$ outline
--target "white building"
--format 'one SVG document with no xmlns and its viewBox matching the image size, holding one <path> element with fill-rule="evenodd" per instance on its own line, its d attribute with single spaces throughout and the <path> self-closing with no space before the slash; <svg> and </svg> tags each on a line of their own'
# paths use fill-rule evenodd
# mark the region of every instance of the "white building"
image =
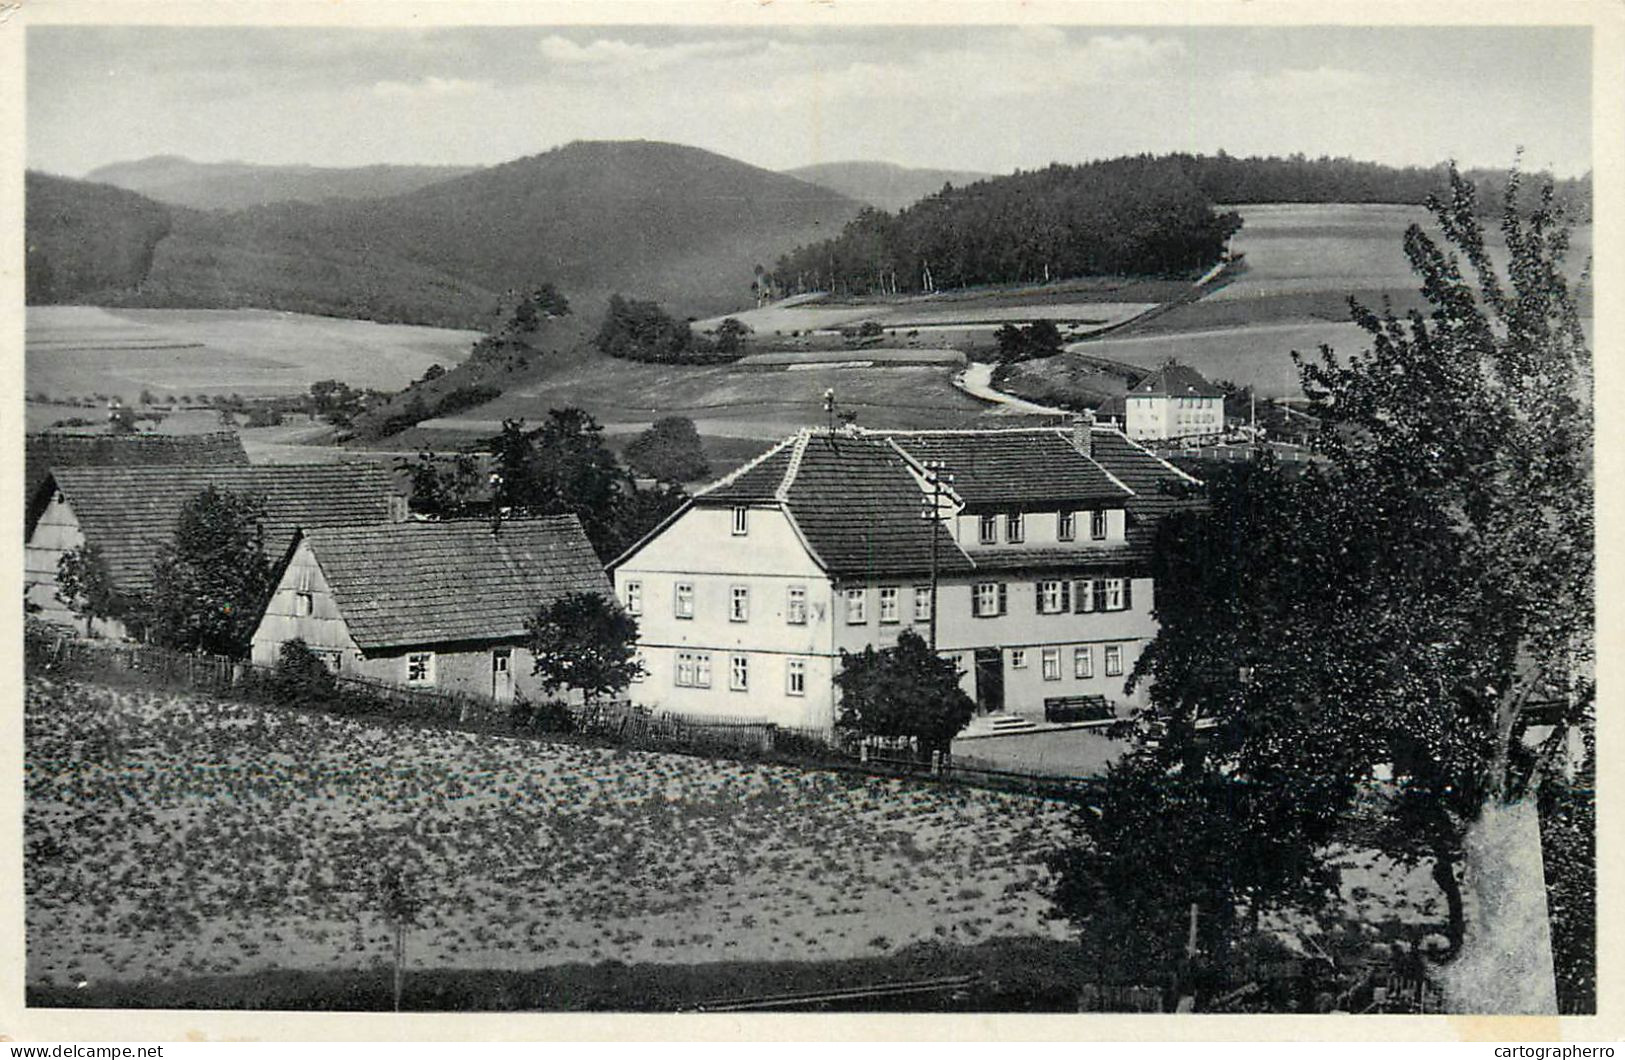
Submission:
<svg viewBox="0 0 1625 1060">
<path fill-rule="evenodd" d="M 1136 440 L 1157 440 L 1222 434 L 1225 429 L 1223 391 L 1209 382 L 1193 369 L 1186 366 L 1170 363 L 1138 384 L 1125 395 L 1125 428 L 1128 438 Z"/>
<path fill-rule="evenodd" d="M 1125 703 L 1124 681 L 1155 631 L 1148 557 L 1157 519 L 1180 502 L 1163 487 L 1195 481 L 1110 428 L 1080 427 L 962 431 L 802 431 L 698 495 L 610 566 L 618 598 L 638 619 L 646 678 L 631 687 L 632 699 L 658 710 L 829 730 L 838 715 L 834 678 L 842 651 L 890 645 L 905 627 L 929 638 L 933 562 L 936 574 L 936 637 L 939 652 L 961 662 L 964 686 L 985 713 L 1005 711 L 1042 721 L 1090 703 L 1104 710 Z M 925 460 L 954 476 L 939 518 L 930 520 Z"/>
</svg>

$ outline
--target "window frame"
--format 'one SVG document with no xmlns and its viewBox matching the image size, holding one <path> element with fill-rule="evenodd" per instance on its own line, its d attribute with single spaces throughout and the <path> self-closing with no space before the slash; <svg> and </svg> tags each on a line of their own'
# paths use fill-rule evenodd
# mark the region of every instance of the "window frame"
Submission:
<svg viewBox="0 0 1625 1060">
<path fill-rule="evenodd" d="M 405 684 L 410 687 L 433 687 L 437 685 L 437 676 L 436 653 L 432 651 L 413 651 L 405 654 Z M 424 676 L 417 678 L 412 677 L 415 661 L 422 660 Z"/>
<path fill-rule="evenodd" d="M 749 656 L 744 654 L 732 653 L 729 660 L 730 668 L 729 687 L 730 691 L 743 692 L 749 692 Z"/>
<path fill-rule="evenodd" d="M 787 587 L 786 596 L 786 623 L 790 625 L 808 625 L 808 603 L 807 586 L 800 584 L 794 584 Z"/>
<path fill-rule="evenodd" d="M 1091 680 L 1095 677 L 1093 650 L 1093 645 L 1084 645 L 1073 648 L 1073 672 L 1075 680 Z"/>
<path fill-rule="evenodd" d="M 1024 513 L 1019 511 L 1006 513 L 1005 522 L 1005 529 L 1006 541 L 1013 544 L 1025 542 Z"/>
<path fill-rule="evenodd" d="M 998 582 L 983 582 L 973 584 L 973 610 L 974 616 L 980 618 L 997 617 L 999 613 L 998 606 Z M 984 596 L 991 604 L 990 608 L 984 610 Z"/>
<path fill-rule="evenodd" d="M 900 586 L 880 586 L 878 590 L 877 607 L 877 621 L 881 624 L 897 624 L 901 623 L 900 596 Z M 888 600 L 890 604 L 890 612 L 888 618 Z"/>
<path fill-rule="evenodd" d="M 673 607 L 674 618 L 682 620 L 694 620 L 696 611 L 696 594 L 694 582 L 688 581 L 679 581 L 674 584 Z"/>
<path fill-rule="evenodd" d="M 1103 656 L 1104 658 L 1103 667 L 1106 677 L 1123 676 L 1123 647 L 1120 643 L 1104 646 Z"/>
<path fill-rule="evenodd" d="M 1056 647 L 1045 647 L 1040 650 L 1041 666 L 1041 678 L 1046 681 L 1061 681 L 1060 649 Z"/>
<path fill-rule="evenodd" d="M 786 667 L 786 696 L 806 696 L 806 669 L 805 660 L 799 659 L 788 659 Z"/>
<path fill-rule="evenodd" d="M 1075 541 L 1076 537 L 1076 525 L 1075 512 L 1068 510 L 1057 512 L 1057 540 L 1065 542 Z"/>
<path fill-rule="evenodd" d="M 294 617 L 309 617 L 313 615 L 314 609 L 314 594 L 312 590 L 306 589 L 295 590 L 294 599 Z"/>
<path fill-rule="evenodd" d="M 731 517 L 731 536 L 748 536 L 748 506 L 732 506 Z"/>
<path fill-rule="evenodd" d="M 1063 605 L 1063 581 L 1059 579 L 1042 579 L 1037 583 L 1038 605 L 1038 613 L 1047 615 L 1065 613 L 1067 609 Z"/>
<path fill-rule="evenodd" d="M 744 585 L 731 585 L 729 599 L 729 621 L 733 623 L 744 623 L 749 621 L 749 587 Z"/>
<path fill-rule="evenodd" d="M 1104 605 L 1100 610 L 1109 611 L 1119 611 L 1125 609 L 1124 579 L 1120 577 L 1102 579 L 1103 589 Z"/>
<path fill-rule="evenodd" d="M 914 593 L 913 612 L 913 621 L 929 623 L 931 615 L 931 585 L 917 585 L 912 588 Z"/>
<path fill-rule="evenodd" d="M 624 586 L 625 591 L 624 608 L 627 614 L 634 616 L 641 616 L 643 612 L 642 580 L 628 580 Z"/>
<path fill-rule="evenodd" d="M 845 603 L 845 617 L 847 625 L 867 625 L 867 599 L 868 587 L 849 587 L 843 590 L 843 596 Z"/>
<path fill-rule="evenodd" d="M 1091 511 L 1090 534 L 1090 539 L 1095 541 L 1106 540 L 1109 536 L 1109 517 L 1106 509 Z"/>
<path fill-rule="evenodd" d="M 998 543 L 998 525 L 997 514 L 983 514 L 979 515 L 978 532 L 978 544 L 989 545 Z"/>
<path fill-rule="evenodd" d="M 1010 665 L 1011 669 L 1023 669 L 1027 668 L 1027 653 L 1026 649 L 1020 648 L 1009 649 L 1010 655 Z"/>
</svg>

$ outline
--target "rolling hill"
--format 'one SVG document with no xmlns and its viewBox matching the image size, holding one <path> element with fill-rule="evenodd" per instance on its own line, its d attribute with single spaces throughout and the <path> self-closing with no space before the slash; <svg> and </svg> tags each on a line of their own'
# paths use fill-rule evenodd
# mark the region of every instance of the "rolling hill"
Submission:
<svg viewBox="0 0 1625 1060">
<path fill-rule="evenodd" d="M 811 165 L 785 171 L 788 175 L 830 189 L 848 197 L 894 213 L 942 189 L 945 183 L 961 186 L 990 178 L 996 174 L 976 172 L 906 167 L 892 163 L 873 161 L 847 161 Z"/>
<path fill-rule="evenodd" d="M 301 165 L 265 165 L 235 162 L 201 163 L 179 156 L 166 155 L 102 166 L 86 175 L 85 180 L 120 187 L 169 205 L 203 209 L 238 209 L 284 202 L 320 203 L 326 200 L 376 198 L 405 193 L 474 171 L 475 167 L 459 166 L 382 165 L 346 168 Z"/>
<path fill-rule="evenodd" d="M 393 322 L 483 327 L 500 291 L 552 280 L 588 313 L 613 290 L 662 301 L 680 315 L 706 315 L 748 307 L 754 266 L 839 231 L 861 204 L 824 188 L 691 147 L 639 142 L 579 142 L 388 197 L 307 204 L 286 202 L 234 211 L 205 211 L 169 205 L 102 185 L 29 173 L 28 233 L 31 304 L 93 301 L 112 305 L 182 308 L 265 308 Z"/>
</svg>

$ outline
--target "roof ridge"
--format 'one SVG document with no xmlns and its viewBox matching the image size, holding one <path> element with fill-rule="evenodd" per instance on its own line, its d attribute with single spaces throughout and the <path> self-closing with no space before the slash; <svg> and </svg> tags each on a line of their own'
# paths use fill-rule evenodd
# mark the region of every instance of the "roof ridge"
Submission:
<svg viewBox="0 0 1625 1060">
<path fill-rule="evenodd" d="M 776 500 L 782 504 L 788 500 L 789 493 L 800 470 L 810 436 L 810 432 L 804 428 L 796 436 L 786 471 L 774 494 Z"/>
<path fill-rule="evenodd" d="M 1203 481 L 1174 465 L 1166 459 L 1155 454 L 1135 440 L 1130 438 L 1121 430 L 1114 427 L 1105 428 L 1122 439 L 1126 444 L 1142 453 L 1190 483 L 1197 485 L 1204 485 Z"/>
<path fill-rule="evenodd" d="M 1130 496 L 1138 496 L 1137 492 L 1126 484 L 1091 453 L 1084 453 L 1071 444 L 1071 428 L 1063 427 L 1049 428 L 1075 452 L 1094 466 L 1112 482 Z"/>
<path fill-rule="evenodd" d="M 697 490 L 691 497 L 695 499 L 719 490 L 731 484 L 747 472 L 753 469 L 781 451 L 785 446 L 795 442 L 797 435 L 793 435 L 783 439 L 764 452 L 712 483 Z"/>
</svg>

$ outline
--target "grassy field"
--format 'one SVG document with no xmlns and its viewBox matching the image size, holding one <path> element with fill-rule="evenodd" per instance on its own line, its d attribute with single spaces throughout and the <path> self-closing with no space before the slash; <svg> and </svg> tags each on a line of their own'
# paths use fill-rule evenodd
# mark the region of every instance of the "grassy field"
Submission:
<svg viewBox="0 0 1625 1060">
<path fill-rule="evenodd" d="M 1062 926 L 1046 918 L 1044 854 L 1067 836 L 1066 808 L 1025 797 L 762 765 L 394 727 L 245 706 L 189 695 L 141 693 L 35 679 L 26 689 L 27 978 L 32 983 L 189 978 L 277 969 L 320 971 L 366 969 L 387 960 L 389 935 L 369 891 L 378 863 L 397 854 L 411 863 L 426 910 L 410 941 L 414 968 L 523 969 L 586 962 L 822 961 L 881 955 L 916 942 L 973 943 L 996 937 L 1065 938 Z"/>
<path fill-rule="evenodd" d="M 337 378 L 353 386 L 395 390 L 418 378 L 433 363 L 449 366 L 466 358 L 476 332 L 378 323 L 257 310 L 104 309 L 86 306 L 30 306 L 26 312 L 25 385 L 30 394 L 42 391 L 55 395 L 117 394 L 132 404 L 144 389 L 163 399 L 181 395 L 240 393 L 245 396 L 304 392 L 316 380 Z"/>
</svg>

